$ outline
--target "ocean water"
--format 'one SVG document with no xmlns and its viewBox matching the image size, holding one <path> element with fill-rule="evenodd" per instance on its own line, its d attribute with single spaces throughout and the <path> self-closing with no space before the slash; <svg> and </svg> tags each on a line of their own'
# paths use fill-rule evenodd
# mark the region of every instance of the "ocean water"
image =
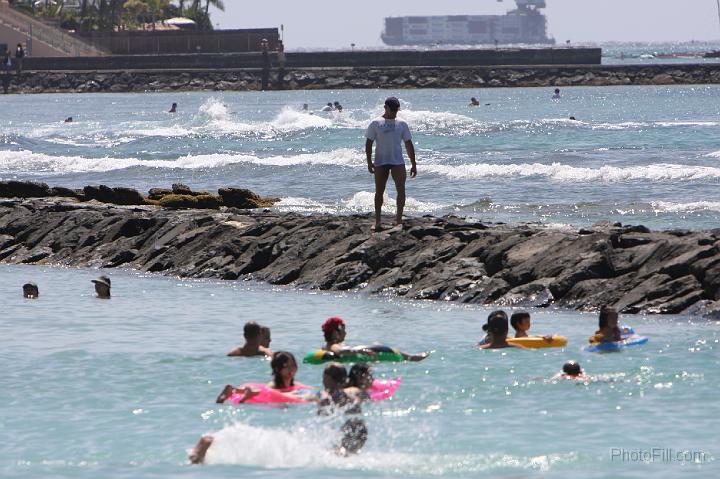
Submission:
<svg viewBox="0 0 720 479">
<path fill-rule="evenodd" d="M 718 477 L 720 323 L 689 317 L 627 317 L 623 320 L 651 339 L 647 345 L 614 354 L 591 354 L 581 349 L 596 326 L 596 316 L 552 309 L 532 311 L 535 333 L 563 333 L 570 339 L 566 349 L 491 352 L 475 349 L 488 308 L 367 296 L 361 293 L 327 294 L 244 282 L 192 281 L 111 270 L 114 296 L 109 302 L 93 298 L 91 280 L 100 271 L 0 264 L 0 365 L 0 478 L 10 478 L 318 477 L 649 477 Z M 484 220 L 580 227 L 605 219 L 662 228 L 715 228 L 719 220 L 720 86 L 674 87 L 563 88 L 561 100 L 551 100 L 551 88 L 528 89 L 231 93 L 227 92 L 0 96 L 0 179 L 36 180 L 71 187 L 100 184 L 148 189 L 182 181 L 197 189 L 235 186 L 282 198 L 276 210 L 346 214 L 372 211 L 372 178 L 364 167 L 364 129 L 390 93 L 399 95 L 418 150 L 419 177 L 408 182 L 407 214 L 461 215 Z M 243 323 L 252 319 L 272 327 L 275 350 L 287 349 L 299 357 L 322 344 L 320 323 L 331 314 L 346 318 L 350 343 L 383 342 L 413 352 L 432 350 L 430 358 L 420 364 L 378 364 L 375 375 L 404 381 L 393 399 L 363 408 L 371 435 L 361 456 L 339 459 L 332 452 L 341 418 L 319 419 L 312 408 L 219 407 L 212 402 L 224 385 L 269 380 L 269 363 L 260 359 L 229 359 L 223 355 L 241 341 Z M 217 437 L 204 467 L 188 467 L 185 453 L 204 432 Z M 567 359 L 577 359 L 595 378 L 587 383 L 549 380 Z M 298 380 L 318 388 L 322 367 L 301 365 Z M 40 300 L 23 300 L 19 286 L 30 279 L 40 284 Z M 318 114 L 323 103 L 338 100 L 346 107 L 342 113 Z M 469 109 L 468 97 L 477 95 L 483 106 Z M 180 105 L 177 115 L 165 113 L 173 101 Z M 305 102 L 315 111 L 311 116 L 298 111 Z M 395 190 L 389 186 L 389 213 Z"/>
<path fill-rule="evenodd" d="M 682 474 L 709 478 L 718 476 L 720 402 L 716 399 L 720 375 L 720 323 L 684 317 L 626 317 L 622 320 L 650 339 L 646 345 L 611 354 L 588 353 L 582 347 L 596 327 L 595 315 L 556 311 L 532 311 L 534 333 L 564 333 L 570 342 L 563 349 L 480 351 L 475 348 L 488 308 L 441 303 L 372 298 L 356 293 L 332 294 L 297 291 L 247 282 L 191 281 L 112 270 L 113 299 L 94 299 L 90 280 L 100 273 L 92 270 L 6 265 L 0 268 L 0 362 L 3 366 L 0 399 L 0 478 L 72 477 L 76 478 L 261 477 L 275 478 L 354 477 L 576 477 L 673 478 Z M 243 322 L 253 319 L 272 328 L 274 350 L 289 350 L 299 358 L 322 344 L 320 324 L 329 315 L 342 315 L 348 324 L 348 343 L 384 342 L 412 352 L 432 350 L 430 357 L 421 363 L 381 363 L 373 367 L 376 376 L 403 380 L 393 399 L 362 406 L 370 437 L 361 455 L 343 459 L 331 453 L 342 418 L 318 418 L 312 405 L 283 407 L 219 406 L 212 401 L 225 384 L 269 380 L 268 360 L 223 356 L 241 341 Z M 216 435 L 205 466 L 187 466 L 186 452 L 204 432 Z M 584 382 L 551 379 L 567 359 L 576 359 L 594 379 Z M 320 387 L 322 366 L 300 365 L 297 379 L 315 388 Z M 23 300 L 20 285 L 30 278 L 40 285 L 40 299 Z"/>
<path fill-rule="evenodd" d="M 399 115 L 410 123 L 418 153 L 419 177 L 409 182 L 406 214 L 462 215 L 489 221 L 521 222 L 525 221 L 582 226 L 606 219 L 659 228 L 712 228 L 720 218 L 720 165 L 720 86 L 672 86 L 668 87 L 593 87 L 563 88 L 561 100 L 551 100 L 552 88 L 454 90 L 242 92 L 115 94 L 54 94 L 3 96 L 0 101 L 0 177 L 44 181 L 52 185 L 79 187 L 89 184 L 136 187 L 141 190 L 183 182 L 195 188 L 248 187 L 264 195 L 282 197 L 276 208 L 283 211 L 353 213 L 373 211 L 373 183 L 364 163 L 364 132 L 369 121 L 380 114 L 385 96 L 397 93 L 403 106 Z M 319 114 L 320 107 L 330 101 L 340 101 L 346 109 L 341 113 Z M 388 213 L 393 209 L 394 187 L 388 187 Z M 467 107 L 470 96 L 479 97 L 482 107 Z M 166 113 L 172 101 L 180 105 L 178 114 Z M 316 112 L 312 115 L 299 112 L 303 102 Z M 71 115 L 74 123 L 62 122 Z"/>
</svg>

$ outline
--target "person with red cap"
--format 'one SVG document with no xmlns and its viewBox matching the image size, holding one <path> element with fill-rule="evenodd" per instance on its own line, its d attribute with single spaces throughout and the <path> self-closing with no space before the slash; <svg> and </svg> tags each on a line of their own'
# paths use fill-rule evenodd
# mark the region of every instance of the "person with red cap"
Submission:
<svg viewBox="0 0 720 479">
<path fill-rule="evenodd" d="M 344 352 L 347 353 L 357 354 L 359 352 L 365 353 L 374 358 L 376 356 L 375 352 L 368 348 L 364 348 L 360 350 L 348 348 L 344 343 L 346 335 L 345 324 L 342 318 L 335 316 L 327 319 L 322 325 L 322 329 L 326 343 L 323 349 L 334 353 L 339 356 L 342 356 Z"/>
<path fill-rule="evenodd" d="M 359 353 L 366 354 L 375 360 L 377 353 L 372 346 L 363 346 L 349 347 L 344 344 L 346 335 L 345 324 L 342 318 L 336 316 L 328 318 L 323 324 L 322 329 L 326 343 L 322 350 L 333 352 L 338 357 L 349 355 L 355 356 Z M 397 352 L 402 355 L 404 360 L 411 361 L 420 361 L 426 358 L 430 354 L 426 352 L 418 354 L 410 354 L 399 351 Z"/>
</svg>

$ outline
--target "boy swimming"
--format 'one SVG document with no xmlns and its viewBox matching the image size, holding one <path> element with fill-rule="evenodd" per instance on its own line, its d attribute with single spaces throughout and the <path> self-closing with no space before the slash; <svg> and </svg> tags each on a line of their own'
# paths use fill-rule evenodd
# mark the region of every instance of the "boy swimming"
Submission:
<svg viewBox="0 0 720 479">
<path fill-rule="evenodd" d="M 528 332 L 531 326 L 531 317 L 529 313 L 525 311 L 520 311 L 512 314 L 510 318 L 510 323 L 515 331 L 515 338 L 525 338 L 529 337 Z M 542 336 L 536 335 L 532 337 L 541 337 L 548 341 L 552 341 L 552 335 L 546 335 Z"/>
</svg>

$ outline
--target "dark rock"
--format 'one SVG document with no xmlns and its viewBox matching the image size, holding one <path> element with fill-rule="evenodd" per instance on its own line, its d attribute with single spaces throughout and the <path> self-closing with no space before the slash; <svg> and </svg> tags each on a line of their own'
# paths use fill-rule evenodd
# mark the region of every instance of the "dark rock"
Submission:
<svg viewBox="0 0 720 479">
<path fill-rule="evenodd" d="M 246 189 L 234 188 L 228 188 L 219 188 L 218 193 L 221 198 L 224 205 L 226 206 L 244 209 L 251 209 L 271 207 L 277 202 L 279 201 L 279 198 L 263 198 L 251 191 Z"/>
<path fill-rule="evenodd" d="M 84 187 L 83 192 L 85 199 L 90 200 L 96 200 L 104 203 L 108 203 L 120 205 L 144 205 L 146 202 L 142 195 L 136 190 L 129 188 L 117 187 L 119 188 L 112 188 L 105 185 L 89 186 Z"/>
<path fill-rule="evenodd" d="M 331 290 L 363 289 L 370 292 L 414 298 L 514 306 L 555 306 L 591 311 L 610 303 L 626 312 L 675 313 L 692 311 L 693 305 L 712 307 L 714 302 L 720 302 L 720 244 L 715 240 L 719 232 L 650 232 L 629 230 L 636 227 L 594 228 L 586 234 L 522 225 L 473 225 L 459 218 L 410 218 L 405 226 L 371 234 L 372 214 L 349 216 L 282 214 L 270 211 L 251 211 L 241 214 L 237 210 L 201 211 L 201 207 L 219 208 L 221 197 L 193 193 L 188 195 L 164 194 L 157 202 L 173 208 L 191 208 L 187 211 L 170 211 L 159 208 L 122 208 L 54 197 L 0 201 L 0 261 L 8 263 L 45 263 L 97 267 L 131 266 L 142 270 L 186 277 L 238 279 L 250 278 L 272 283 Z M 134 195 L 133 191 L 104 187 L 87 187 L 88 196 L 122 201 L 118 194 Z M 248 195 L 230 189 L 225 197 Z"/>
<path fill-rule="evenodd" d="M 50 189 L 50 196 L 63 197 L 83 199 L 85 198 L 83 191 L 79 190 L 61 187 L 54 187 Z"/>
<path fill-rule="evenodd" d="M 154 200 L 158 200 L 162 199 L 162 197 L 166 195 L 173 194 L 173 190 L 171 189 L 157 188 L 153 188 L 149 190 L 148 199 Z"/>
<path fill-rule="evenodd" d="M 221 203 L 220 198 L 212 195 L 193 195 L 173 194 L 164 196 L 159 202 L 159 205 L 166 208 L 185 209 L 218 209 Z"/>
<path fill-rule="evenodd" d="M 0 197 L 7 198 L 38 198 L 51 196 L 51 191 L 47 184 L 43 183 L 28 182 L 11 180 L 9 181 L 0 181 Z"/>
</svg>

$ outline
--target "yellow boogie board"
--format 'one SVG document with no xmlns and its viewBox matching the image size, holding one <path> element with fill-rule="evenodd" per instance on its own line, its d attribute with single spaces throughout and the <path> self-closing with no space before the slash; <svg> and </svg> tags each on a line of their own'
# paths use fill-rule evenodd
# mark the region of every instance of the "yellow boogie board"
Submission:
<svg viewBox="0 0 720 479">
<path fill-rule="evenodd" d="M 508 343 L 511 343 L 521 345 L 527 348 L 533 348 L 531 349 L 539 348 L 562 347 L 566 346 L 567 342 L 567 338 L 559 335 L 553 335 L 550 340 L 545 339 L 545 337 L 538 336 L 521 338 L 507 338 Z"/>
</svg>

